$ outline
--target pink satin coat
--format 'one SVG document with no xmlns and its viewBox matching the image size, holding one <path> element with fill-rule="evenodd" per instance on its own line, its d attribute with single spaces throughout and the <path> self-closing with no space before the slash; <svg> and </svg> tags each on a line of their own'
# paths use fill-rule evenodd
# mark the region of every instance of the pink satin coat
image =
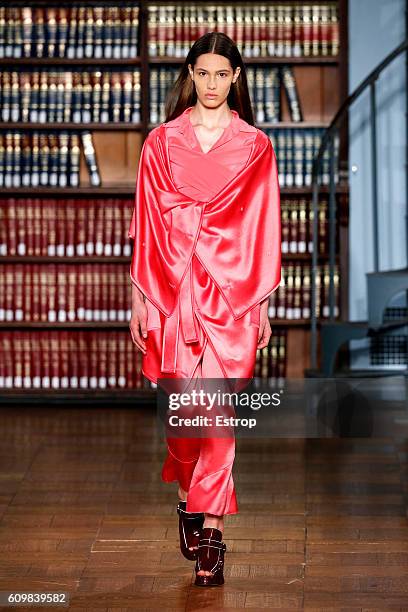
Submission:
<svg viewBox="0 0 408 612">
<path fill-rule="evenodd" d="M 230 378 L 252 378 L 254 370 L 260 318 L 260 302 L 279 286 L 281 275 L 280 226 L 280 197 L 276 158 L 271 142 L 266 134 L 242 120 L 235 110 L 231 122 L 209 152 L 203 153 L 188 116 L 193 107 L 188 107 L 180 116 L 153 129 L 143 143 L 136 182 L 135 204 L 128 234 L 135 241 L 129 273 L 132 280 L 145 296 L 148 313 L 146 352 L 142 359 L 142 373 L 155 383 L 158 378 L 190 378 L 208 342 L 214 352 L 224 376 Z"/>
</svg>

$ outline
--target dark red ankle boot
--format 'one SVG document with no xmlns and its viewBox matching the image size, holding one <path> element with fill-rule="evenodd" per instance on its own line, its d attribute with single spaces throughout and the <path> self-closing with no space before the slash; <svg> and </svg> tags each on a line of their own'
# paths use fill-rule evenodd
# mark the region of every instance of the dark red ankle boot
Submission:
<svg viewBox="0 0 408 612">
<path fill-rule="evenodd" d="M 189 550 L 189 547 L 198 546 L 204 521 L 204 513 L 190 513 L 186 512 L 186 501 L 180 501 L 177 507 L 177 512 L 179 515 L 179 525 L 180 549 L 184 557 L 190 560 L 197 560 L 198 550 Z"/>
<path fill-rule="evenodd" d="M 222 532 L 215 528 L 203 528 L 201 534 L 198 546 L 198 554 L 195 567 L 196 576 L 195 585 L 200 586 L 219 586 L 224 584 L 223 568 L 224 566 L 224 556 L 226 549 L 226 545 L 222 541 Z M 200 570 L 212 572 L 212 575 L 197 575 Z"/>
</svg>

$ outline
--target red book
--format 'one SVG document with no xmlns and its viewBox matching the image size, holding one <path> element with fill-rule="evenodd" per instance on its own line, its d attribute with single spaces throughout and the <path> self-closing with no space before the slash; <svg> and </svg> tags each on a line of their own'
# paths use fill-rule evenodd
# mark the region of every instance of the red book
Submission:
<svg viewBox="0 0 408 612">
<path fill-rule="evenodd" d="M 14 321 L 24 321 L 24 294 L 26 283 L 26 281 L 23 264 L 14 264 L 11 269 L 14 273 L 12 281 L 14 286 L 9 288 L 9 292 L 10 290 L 14 296 Z"/>
<path fill-rule="evenodd" d="M 28 389 L 32 388 L 33 384 L 33 377 L 32 368 L 35 361 L 34 356 L 31 350 L 31 334 L 23 331 L 22 336 L 22 377 L 23 375 L 22 384 L 23 388 Z"/>
<path fill-rule="evenodd" d="M 4 299 L 5 321 L 14 321 L 14 278 L 12 270 L 12 264 L 5 264 L 4 267 L 5 288 Z"/>
<path fill-rule="evenodd" d="M 97 208 L 99 201 L 97 200 L 91 200 L 86 203 L 81 201 L 81 205 L 85 205 L 85 212 L 86 218 L 85 222 L 86 232 L 86 255 L 95 255 L 96 224 L 95 219 L 96 221 Z"/>
<path fill-rule="evenodd" d="M 108 388 L 116 388 L 117 384 L 117 340 L 115 332 L 107 332 L 108 340 L 108 346 L 109 356 L 107 364 L 108 368 L 107 376 L 108 376 L 107 384 Z"/>
<path fill-rule="evenodd" d="M 104 202 L 103 209 L 103 231 L 102 238 L 103 250 L 103 254 L 107 256 L 112 256 L 113 247 L 113 228 L 114 224 L 112 203 L 112 199 L 108 199 L 108 200 Z"/>
<path fill-rule="evenodd" d="M 100 313 L 99 308 L 102 306 L 98 302 L 99 296 L 95 294 L 94 290 L 95 286 L 95 279 L 99 273 L 101 265 L 96 263 L 96 268 L 94 269 L 92 264 L 83 264 L 83 271 L 81 277 L 81 282 L 84 286 L 83 292 L 85 297 L 84 307 L 85 311 L 85 320 L 88 321 L 100 320 L 100 317 L 95 316 Z"/>
<path fill-rule="evenodd" d="M 126 388 L 126 363 L 127 357 L 126 353 L 127 345 L 127 338 L 128 332 L 120 332 L 117 334 L 118 352 L 117 356 L 118 360 L 118 378 L 117 383 L 119 388 Z"/>
<path fill-rule="evenodd" d="M 39 256 L 44 255 L 44 242 L 43 219 L 43 213 L 42 200 L 38 198 L 33 199 L 29 198 L 29 203 L 33 210 L 34 223 L 32 229 L 28 226 L 26 220 L 26 226 L 24 230 L 24 253 L 26 250 L 26 244 L 31 230 L 33 234 L 34 242 L 34 255 Z"/>
<path fill-rule="evenodd" d="M 90 340 L 88 348 L 89 360 L 89 386 L 92 390 L 98 388 L 98 358 L 99 352 L 98 331 L 89 331 Z"/>
<path fill-rule="evenodd" d="M 42 387 L 42 352 L 41 348 L 40 339 L 41 331 L 29 331 L 30 343 L 30 355 L 32 370 L 32 388 L 38 389 Z"/>
<path fill-rule="evenodd" d="M 69 384 L 70 388 L 79 388 L 79 373 L 78 350 L 78 340 L 77 342 L 78 333 L 69 331 L 67 334 L 68 340 L 69 375 L 70 377 Z"/>
<path fill-rule="evenodd" d="M 77 264 L 76 271 L 77 269 L 77 281 L 75 293 L 75 297 L 74 301 L 76 306 L 76 317 L 78 321 L 82 321 L 86 320 L 87 294 L 87 290 L 90 294 L 90 288 L 87 289 L 85 279 L 84 264 L 80 263 L 82 264 Z"/>
<path fill-rule="evenodd" d="M 89 331 L 79 331 L 75 338 L 78 344 L 77 347 L 78 371 L 79 377 L 79 387 L 82 389 L 89 389 L 89 349 L 90 345 L 89 340 Z"/>
<path fill-rule="evenodd" d="M 13 388 L 13 355 L 12 346 L 13 336 L 14 332 L 4 330 L 1 335 L 1 339 L 2 349 L 4 349 L 2 362 L 3 362 L 4 384 L 6 388 Z"/>
<path fill-rule="evenodd" d="M 123 253 L 123 244 L 124 236 L 123 227 L 129 227 L 122 225 L 122 210 L 124 210 L 125 206 L 120 204 L 119 199 L 112 199 L 110 204 L 112 212 L 112 245 L 112 254 L 115 256 L 120 256 L 126 253 Z"/>
<path fill-rule="evenodd" d="M 0 256 L 4 256 L 8 255 L 8 242 L 7 227 L 8 205 L 8 199 L 0 199 Z"/>
<path fill-rule="evenodd" d="M 113 294 L 115 289 L 109 285 L 108 270 L 108 264 L 99 264 L 97 274 L 95 278 L 95 283 L 98 287 L 97 291 L 99 292 L 99 303 L 97 306 L 100 310 L 100 320 L 105 321 L 109 321 L 109 314 L 110 302 L 113 298 Z"/>
<path fill-rule="evenodd" d="M 69 358 L 68 335 L 68 330 L 62 330 L 58 332 L 59 336 L 60 344 L 60 387 L 66 389 L 70 387 L 69 372 Z"/>
<path fill-rule="evenodd" d="M 67 268 L 68 268 L 67 264 L 58 264 L 57 269 L 57 284 L 58 290 L 56 295 L 57 301 L 57 320 L 60 322 L 65 322 L 67 319 Z"/>
<path fill-rule="evenodd" d="M 61 370 L 60 363 L 60 336 L 58 330 L 52 330 L 49 335 L 50 359 L 50 365 L 51 387 L 54 389 L 60 389 L 60 375 Z"/>
<path fill-rule="evenodd" d="M 99 341 L 98 345 L 99 349 L 98 362 L 98 387 L 104 389 L 107 385 L 107 372 L 108 352 L 107 331 L 99 331 L 98 334 Z"/>
<path fill-rule="evenodd" d="M 76 254 L 75 244 L 76 244 L 78 228 L 77 218 L 77 202 L 73 199 L 68 199 L 65 204 L 62 200 L 57 207 L 58 213 L 58 225 L 60 229 L 58 236 L 58 255 L 62 256 L 66 255 L 71 257 Z M 62 231 L 64 227 L 66 231 Z"/>
<path fill-rule="evenodd" d="M 22 386 L 23 379 L 22 375 L 23 371 L 23 354 L 22 335 L 22 331 L 15 331 L 12 336 L 13 340 L 13 387 L 17 388 L 21 388 Z"/>
<path fill-rule="evenodd" d="M 81 199 L 77 201 L 75 209 L 75 231 L 74 235 L 72 239 L 74 247 L 74 251 L 75 255 L 79 256 L 83 256 L 86 254 L 86 250 L 87 234 L 88 230 L 87 225 L 87 212 L 86 214 L 87 207 L 86 203 Z"/>
<path fill-rule="evenodd" d="M 19 200 L 15 208 L 16 230 L 16 247 L 17 255 L 23 256 L 27 254 L 36 255 L 35 248 L 35 224 L 34 211 L 35 207 L 30 200 L 25 200 L 22 206 Z M 30 249 L 27 248 L 29 243 Z"/>
<path fill-rule="evenodd" d="M 9 198 L 8 203 L 8 213 L 6 221 L 6 233 L 8 237 L 9 249 L 9 255 L 13 256 L 17 255 L 17 238 L 16 231 L 17 233 L 16 222 L 16 198 Z"/>
<path fill-rule="evenodd" d="M 56 244 L 57 242 L 56 252 L 59 257 L 64 257 L 65 251 L 66 237 L 65 239 L 66 227 L 67 221 L 65 215 L 65 201 L 61 200 L 58 202 L 56 202 L 57 221 Z"/>
<path fill-rule="evenodd" d="M 66 313 L 66 317 L 68 321 L 76 321 L 76 295 L 78 280 L 77 269 L 77 265 L 67 265 L 67 292 Z"/>
<path fill-rule="evenodd" d="M 57 201 L 53 199 L 51 200 L 44 200 L 43 202 L 44 218 L 45 216 L 43 230 L 45 232 L 47 248 L 47 255 L 52 256 L 57 256 L 57 228 L 59 221 Z"/>
<path fill-rule="evenodd" d="M 41 321 L 48 322 L 49 295 L 51 291 L 56 290 L 55 285 L 52 288 L 49 275 L 50 270 L 48 265 L 39 265 L 38 269 L 39 279 L 39 318 Z"/>
</svg>

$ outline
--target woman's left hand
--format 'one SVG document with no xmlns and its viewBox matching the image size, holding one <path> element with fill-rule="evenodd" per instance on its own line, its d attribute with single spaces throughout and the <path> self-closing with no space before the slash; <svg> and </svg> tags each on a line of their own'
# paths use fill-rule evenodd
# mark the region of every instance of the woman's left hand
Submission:
<svg viewBox="0 0 408 612">
<path fill-rule="evenodd" d="M 258 338 L 258 342 L 257 349 L 261 349 L 267 346 L 269 342 L 272 332 L 270 323 L 268 315 L 268 305 L 269 299 L 261 303 L 260 312 L 260 324 Z"/>
</svg>

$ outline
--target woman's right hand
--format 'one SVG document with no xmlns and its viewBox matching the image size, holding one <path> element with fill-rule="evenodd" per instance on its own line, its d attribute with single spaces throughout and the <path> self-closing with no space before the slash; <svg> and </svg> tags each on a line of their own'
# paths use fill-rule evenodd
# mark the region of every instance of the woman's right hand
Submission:
<svg viewBox="0 0 408 612">
<path fill-rule="evenodd" d="M 129 326 L 133 342 L 142 353 L 146 355 L 146 344 L 143 339 L 143 337 L 147 337 L 147 320 L 148 316 L 147 309 L 145 302 L 141 301 L 132 305 L 132 312 L 130 321 Z"/>
</svg>

